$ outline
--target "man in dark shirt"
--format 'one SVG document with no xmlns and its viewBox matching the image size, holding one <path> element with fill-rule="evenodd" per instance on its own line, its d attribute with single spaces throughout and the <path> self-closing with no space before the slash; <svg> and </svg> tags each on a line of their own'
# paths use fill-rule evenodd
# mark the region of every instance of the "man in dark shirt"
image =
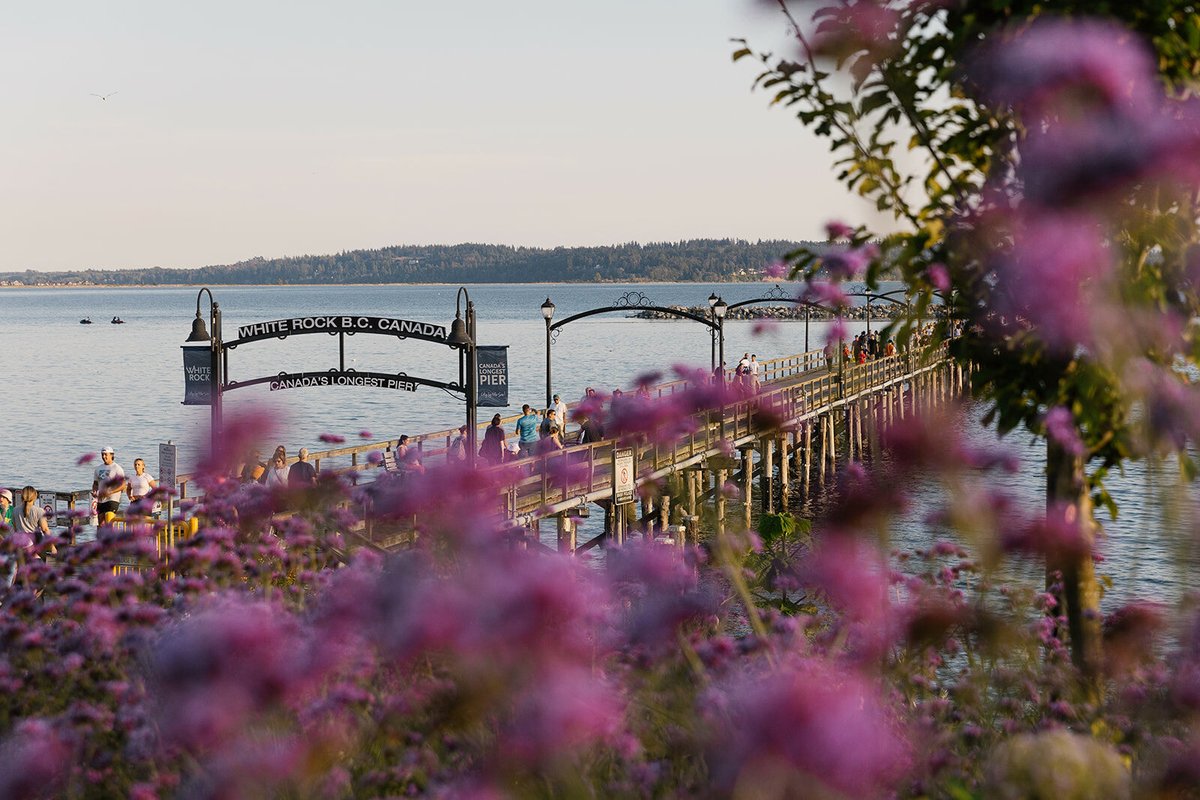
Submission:
<svg viewBox="0 0 1200 800">
<path fill-rule="evenodd" d="M 550 436 L 552 428 L 556 427 L 559 423 L 556 417 L 556 409 L 552 407 L 546 410 L 545 417 L 539 428 L 539 437 L 543 440 Z"/>
<path fill-rule="evenodd" d="M 307 461 L 309 453 L 308 448 L 301 448 L 298 454 L 299 460 L 290 467 L 288 475 L 288 484 L 290 488 L 314 486 L 316 482 L 316 469 Z"/>
</svg>

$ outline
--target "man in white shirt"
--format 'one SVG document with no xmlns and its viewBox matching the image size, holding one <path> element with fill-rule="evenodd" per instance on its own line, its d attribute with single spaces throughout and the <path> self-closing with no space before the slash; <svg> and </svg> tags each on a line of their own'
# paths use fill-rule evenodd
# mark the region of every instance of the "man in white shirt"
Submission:
<svg viewBox="0 0 1200 800">
<path fill-rule="evenodd" d="M 560 429 L 564 429 L 567 422 L 567 406 L 556 393 L 553 397 L 553 407 L 556 412 L 556 416 Z"/>
<path fill-rule="evenodd" d="M 112 447 L 104 447 L 101 452 L 102 464 L 95 469 L 92 492 L 97 501 L 97 515 L 101 523 L 110 521 L 115 516 L 120 504 L 120 497 L 126 486 L 126 476 L 121 466 L 115 462 L 115 453 Z"/>
</svg>

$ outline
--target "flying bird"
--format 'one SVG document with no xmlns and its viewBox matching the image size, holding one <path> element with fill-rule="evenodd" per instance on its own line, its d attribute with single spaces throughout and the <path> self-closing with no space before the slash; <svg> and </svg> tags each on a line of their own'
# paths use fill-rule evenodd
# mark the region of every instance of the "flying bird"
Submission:
<svg viewBox="0 0 1200 800">
<path fill-rule="evenodd" d="M 97 97 L 102 100 L 106 100 L 110 97 L 118 93 L 119 92 L 115 91 L 111 93 L 105 94 L 90 93 L 91 96 Z"/>
</svg>

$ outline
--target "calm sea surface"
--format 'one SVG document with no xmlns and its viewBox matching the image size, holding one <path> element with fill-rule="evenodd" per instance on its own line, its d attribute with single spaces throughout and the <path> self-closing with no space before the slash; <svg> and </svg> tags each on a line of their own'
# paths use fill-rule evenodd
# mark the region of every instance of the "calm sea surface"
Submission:
<svg viewBox="0 0 1200 800">
<path fill-rule="evenodd" d="M 7 357 L 0 392 L 4 437 L 0 450 L 0 484 L 63 490 L 91 487 L 91 467 L 75 465 L 78 457 L 110 444 L 128 472 L 139 455 L 157 473 L 157 444 L 170 440 L 180 445 L 180 472 L 188 472 L 208 434 L 209 408 L 183 405 L 182 344 L 190 332 L 196 306 L 196 288 L 97 289 L 0 289 L 0 342 Z M 474 285 L 467 288 L 477 308 L 479 344 L 509 345 L 510 408 L 495 410 L 512 414 L 522 403 L 543 404 L 545 391 L 545 326 L 538 307 L 549 296 L 556 305 L 555 320 L 592 308 L 611 305 L 626 291 L 643 292 L 654 304 L 703 306 L 713 290 L 730 303 L 762 296 L 771 284 Z M 315 388 L 273 392 L 261 384 L 226 394 L 226 415 L 250 408 L 268 408 L 278 427 L 264 444 L 284 443 L 292 453 L 302 445 L 321 450 L 320 433 L 335 433 L 354 441 L 363 429 L 382 439 L 452 427 L 463 420 L 462 400 L 425 386 L 413 393 L 361 388 Z M 1175 479 L 1170 469 L 1135 465 L 1111 483 L 1123 512 L 1108 524 L 1108 564 L 1118 580 L 1105 606 L 1134 597 L 1173 600 L 1191 588 L 1197 560 L 1193 534 L 1194 496 L 1178 504 L 1165 492 Z M 707 367 L 711 358 L 709 329 L 693 322 L 632 320 L 618 313 L 582 319 L 563 328 L 554 346 L 553 390 L 573 402 L 590 386 L 611 390 L 648 371 L 668 371 L 676 364 Z M 328 314 L 391 317 L 447 325 L 454 319 L 456 286 L 399 286 L 214 287 L 213 292 L 222 309 L 225 340 L 235 338 L 238 326 L 275 319 Z M 346 367 L 362 371 L 401 372 L 442 381 L 457 381 L 456 352 L 432 343 L 361 334 L 346 339 Z M 249 344 L 229 352 L 230 378 L 242 380 L 275 374 L 337 368 L 338 337 L 316 334 Z M 727 363 L 749 350 L 763 360 L 803 351 L 804 322 L 783 322 L 756 336 L 754 322 L 730 322 L 725 325 Z M 1021 475 L 1003 481 L 1022 503 L 1036 510 L 1043 502 L 1042 452 L 1023 438 L 1013 437 L 1004 444 L 1023 458 Z M 912 512 L 892 532 L 898 547 L 926 546 L 930 535 L 924 519 L 945 496 L 941 486 L 920 486 Z M 966 434 L 982 444 L 994 438 L 969 416 L 962 421 Z M 820 347 L 827 323 L 810 324 L 810 348 Z M 207 295 L 201 312 L 208 321 Z M 117 315 L 126 325 L 108 324 Z M 79 325 L 86 316 L 96 324 Z"/>
</svg>

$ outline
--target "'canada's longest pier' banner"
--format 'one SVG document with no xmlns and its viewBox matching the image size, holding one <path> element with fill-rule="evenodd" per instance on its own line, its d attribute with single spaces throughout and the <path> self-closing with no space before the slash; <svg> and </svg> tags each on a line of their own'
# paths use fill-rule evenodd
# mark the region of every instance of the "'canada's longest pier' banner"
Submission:
<svg viewBox="0 0 1200 800">
<path fill-rule="evenodd" d="M 408 336 L 436 341 L 446 341 L 447 329 L 443 325 L 400 319 L 346 315 L 328 315 L 267 321 L 239 327 L 237 336 L 242 340 L 251 340 L 284 336 L 300 333 L 334 332 L 387 334 L 404 337 Z"/>
<path fill-rule="evenodd" d="M 478 378 L 476 405 L 480 407 L 498 407 L 503 408 L 508 406 L 508 380 L 507 345 L 499 346 L 481 346 L 476 347 L 477 358 Z"/>
</svg>

